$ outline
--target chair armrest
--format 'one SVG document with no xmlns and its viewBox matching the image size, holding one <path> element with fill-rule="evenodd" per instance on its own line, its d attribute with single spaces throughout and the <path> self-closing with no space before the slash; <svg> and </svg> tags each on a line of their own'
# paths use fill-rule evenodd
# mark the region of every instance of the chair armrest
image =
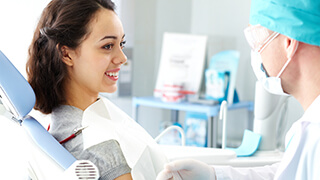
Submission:
<svg viewBox="0 0 320 180">
<path fill-rule="evenodd" d="M 22 126 L 26 132 L 35 143 L 50 157 L 59 164 L 64 170 L 68 169 L 76 160 L 77 159 L 73 156 L 63 147 L 60 144 L 39 122 L 32 117 L 31 116 L 27 116 L 22 122 Z"/>
</svg>

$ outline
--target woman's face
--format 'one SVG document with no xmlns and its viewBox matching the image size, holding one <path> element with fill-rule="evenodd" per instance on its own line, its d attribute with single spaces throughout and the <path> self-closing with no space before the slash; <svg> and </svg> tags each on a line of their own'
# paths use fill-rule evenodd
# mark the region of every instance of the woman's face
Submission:
<svg viewBox="0 0 320 180">
<path fill-rule="evenodd" d="M 121 22 L 116 14 L 112 11 L 105 9 L 103 9 L 98 11 L 89 24 L 88 34 L 77 49 L 69 51 L 68 55 L 70 60 L 69 64 L 65 61 L 68 66 L 69 80 L 66 85 L 66 88 L 70 88 L 75 91 L 78 91 L 82 93 L 87 93 L 90 95 L 96 95 L 100 92 L 106 92 L 110 93 L 115 92 L 117 88 L 116 84 L 118 79 L 118 75 L 122 64 L 126 62 L 127 59 L 122 50 L 125 42 L 123 28 Z"/>
</svg>

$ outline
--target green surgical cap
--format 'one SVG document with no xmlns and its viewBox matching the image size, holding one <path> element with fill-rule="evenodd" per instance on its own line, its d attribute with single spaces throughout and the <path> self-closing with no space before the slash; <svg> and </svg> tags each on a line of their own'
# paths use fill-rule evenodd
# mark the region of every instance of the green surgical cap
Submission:
<svg viewBox="0 0 320 180">
<path fill-rule="evenodd" d="M 251 4 L 250 19 L 250 24 L 255 25 L 259 24 L 271 30 L 287 36 L 296 40 L 309 44 L 320 46 L 320 0 L 252 0 Z"/>
</svg>

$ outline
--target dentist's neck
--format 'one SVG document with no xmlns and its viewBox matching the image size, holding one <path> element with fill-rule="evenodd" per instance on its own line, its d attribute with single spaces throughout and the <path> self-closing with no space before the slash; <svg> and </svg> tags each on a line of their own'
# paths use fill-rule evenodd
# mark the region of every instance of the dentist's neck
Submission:
<svg viewBox="0 0 320 180">
<path fill-rule="evenodd" d="M 308 108 L 313 102 L 320 94 L 320 47 L 314 46 L 309 45 L 300 43 L 300 51 L 298 56 L 299 60 L 297 62 L 297 66 L 295 67 L 296 73 L 295 79 L 291 79 L 293 82 L 291 89 L 293 89 L 292 95 L 299 101 L 302 106 L 304 110 L 307 110 Z"/>
</svg>

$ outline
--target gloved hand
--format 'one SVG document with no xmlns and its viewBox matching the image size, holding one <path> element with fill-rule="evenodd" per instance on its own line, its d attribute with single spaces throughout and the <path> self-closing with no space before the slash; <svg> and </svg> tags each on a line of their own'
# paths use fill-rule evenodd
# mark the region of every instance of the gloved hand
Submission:
<svg viewBox="0 0 320 180">
<path fill-rule="evenodd" d="M 164 170 L 161 171 L 158 175 L 156 180 L 216 180 L 216 176 L 214 168 L 202 162 L 195 160 L 177 160 L 166 164 Z"/>
</svg>

